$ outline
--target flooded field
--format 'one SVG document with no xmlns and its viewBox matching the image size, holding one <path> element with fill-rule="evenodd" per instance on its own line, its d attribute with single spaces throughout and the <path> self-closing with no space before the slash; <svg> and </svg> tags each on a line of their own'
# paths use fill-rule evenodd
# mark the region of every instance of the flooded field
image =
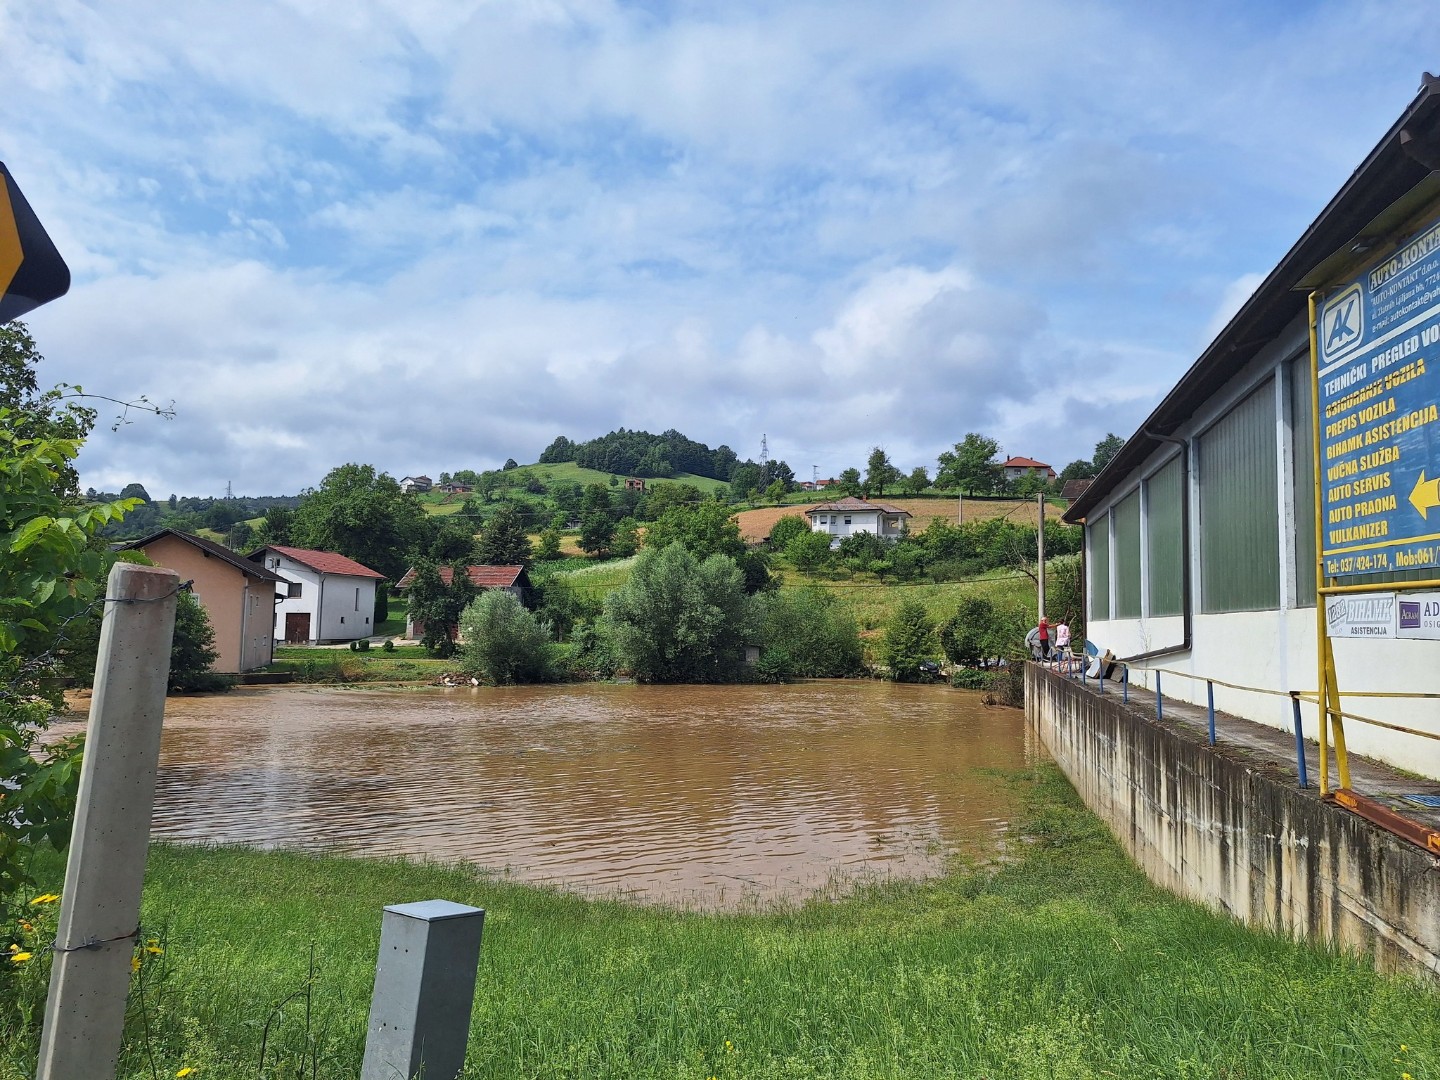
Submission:
<svg viewBox="0 0 1440 1080">
<path fill-rule="evenodd" d="M 854 681 L 766 687 L 657 687 L 597 684 L 420 692 L 282 689 L 169 700 L 153 833 L 157 838 L 460 860 L 533 880 L 604 894 L 712 908 L 803 895 L 865 875 L 924 875 L 938 871 L 949 852 L 993 853 L 1012 807 L 993 771 L 1020 768 L 1037 750 L 1018 710 L 985 707 L 976 695 L 939 688 Z"/>
</svg>

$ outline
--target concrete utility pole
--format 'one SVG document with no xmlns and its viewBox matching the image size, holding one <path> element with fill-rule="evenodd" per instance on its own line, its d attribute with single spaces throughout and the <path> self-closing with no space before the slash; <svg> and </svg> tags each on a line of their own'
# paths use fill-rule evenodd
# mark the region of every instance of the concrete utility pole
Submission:
<svg viewBox="0 0 1440 1080">
<path fill-rule="evenodd" d="M 1037 494 L 1038 511 L 1037 528 L 1037 584 L 1038 612 L 1037 619 L 1043 619 L 1045 615 L 1045 558 L 1044 535 L 1045 511 L 1045 494 Z"/>
<path fill-rule="evenodd" d="M 957 526 L 963 524 L 963 492 L 957 494 Z"/>
<path fill-rule="evenodd" d="M 118 563 L 110 571 L 75 819 L 65 879 L 36 1080 L 112 1080 L 121 1043 L 133 952 L 139 932 L 139 914 L 150 827 L 179 582 L 174 570 Z"/>
</svg>

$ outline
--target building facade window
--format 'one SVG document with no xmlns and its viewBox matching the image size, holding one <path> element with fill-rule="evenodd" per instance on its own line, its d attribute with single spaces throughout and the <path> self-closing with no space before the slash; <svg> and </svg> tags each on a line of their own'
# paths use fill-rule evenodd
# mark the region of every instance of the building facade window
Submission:
<svg viewBox="0 0 1440 1080">
<path fill-rule="evenodd" d="M 1176 457 L 1146 480 L 1146 549 L 1148 614 L 1153 618 L 1183 614 L 1183 548 L 1182 535 L 1184 490 L 1180 456 Z"/>
<path fill-rule="evenodd" d="M 1089 602 L 1091 621 L 1102 621 L 1110 619 L 1110 602 L 1109 514 L 1105 514 L 1086 524 L 1086 530 L 1089 548 L 1087 558 L 1090 579 Z"/>
<path fill-rule="evenodd" d="M 1114 618 L 1139 618 L 1141 614 L 1141 584 L 1140 495 L 1138 489 L 1116 504 L 1112 511 L 1114 522 Z"/>
<path fill-rule="evenodd" d="M 1200 436 L 1198 450 L 1200 521 L 1201 603 L 1205 613 L 1279 609 L 1280 600 L 1279 512 L 1277 462 L 1275 388 L 1271 378 Z"/>
</svg>

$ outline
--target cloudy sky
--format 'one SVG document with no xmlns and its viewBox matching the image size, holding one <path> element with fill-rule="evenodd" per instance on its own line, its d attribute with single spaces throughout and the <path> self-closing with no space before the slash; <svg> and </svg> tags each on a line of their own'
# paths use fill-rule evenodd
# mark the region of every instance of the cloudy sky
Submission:
<svg viewBox="0 0 1440 1080">
<path fill-rule="evenodd" d="M 699 2 L 579 0 L 0 1 L 0 152 L 74 272 L 72 293 L 29 317 L 52 382 L 175 403 L 176 418 L 99 426 L 81 461 L 84 483 L 111 490 L 137 479 L 155 496 L 296 493 L 345 461 L 368 462 L 397 476 L 530 461 L 558 434 L 584 440 L 620 426 L 685 434 L 757 458 L 761 437 L 802 476 L 835 474 L 881 444 L 906 471 L 977 429 L 999 438 L 1004 450 L 1064 466 L 1111 429 L 1128 436 L 1411 100 L 1423 69 L 1440 70 L 1440 19 L 1416 3 L 1079 4 L 1072 0 Z"/>
</svg>

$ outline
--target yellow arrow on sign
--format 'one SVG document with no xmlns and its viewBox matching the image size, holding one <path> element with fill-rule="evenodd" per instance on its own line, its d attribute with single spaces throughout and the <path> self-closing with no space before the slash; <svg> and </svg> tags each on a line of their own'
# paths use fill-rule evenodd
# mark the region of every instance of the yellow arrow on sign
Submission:
<svg viewBox="0 0 1440 1080">
<path fill-rule="evenodd" d="M 1428 519 L 1428 508 L 1440 507 L 1440 478 L 1427 481 L 1423 468 L 1419 478 L 1410 495 L 1409 500 L 1422 517 Z"/>
<path fill-rule="evenodd" d="M 0 296 L 5 293 L 24 260 L 24 254 L 7 186 L 4 182 L 0 179 Z"/>
</svg>

